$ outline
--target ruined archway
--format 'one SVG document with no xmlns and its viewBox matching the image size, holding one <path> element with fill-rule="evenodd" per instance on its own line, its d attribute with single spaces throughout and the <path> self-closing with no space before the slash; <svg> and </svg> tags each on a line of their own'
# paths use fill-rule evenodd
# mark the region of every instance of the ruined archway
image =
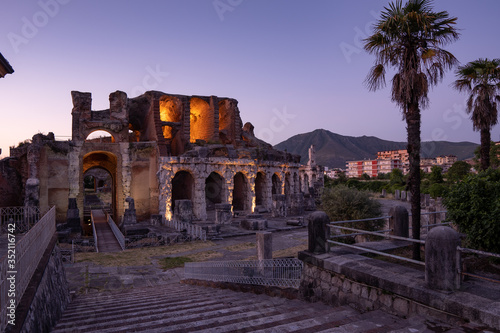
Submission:
<svg viewBox="0 0 500 333">
<path fill-rule="evenodd" d="M 205 180 L 205 190 L 206 210 L 209 211 L 215 210 L 215 204 L 222 203 L 223 201 L 224 188 L 223 187 L 224 182 L 224 178 L 216 172 L 212 172 Z"/>
<path fill-rule="evenodd" d="M 277 194 L 282 194 L 281 185 L 281 180 L 278 174 L 274 173 L 272 177 L 272 195 Z"/>
<path fill-rule="evenodd" d="M 115 143 L 115 138 L 111 133 L 106 130 L 102 129 L 96 129 L 91 131 L 90 131 L 86 138 L 85 137 L 85 142 L 98 143 Z"/>
<path fill-rule="evenodd" d="M 233 207 L 233 211 L 244 211 L 248 209 L 247 196 L 248 198 L 248 183 L 246 178 L 244 174 L 239 171 L 234 177 L 233 201 L 232 202 Z"/>
<path fill-rule="evenodd" d="M 265 174 L 262 172 L 258 172 L 255 181 L 255 198 L 256 198 L 255 202 L 256 206 L 259 206 L 264 205 L 265 187 L 265 181 L 266 183 Z"/>
<path fill-rule="evenodd" d="M 87 226 L 90 218 L 90 209 L 103 209 L 113 216 L 116 216 L 117 168 L 117 157 L 112 153 L 104 151 L 95 151 L 84 155 L 83 159 L 81 179 L 83 192 L 84 214 L 84 220 Z M 89 189 L 88 194 L 85 188 L 85 177 L 92 177 L 94 181 L 94 187 Z M 85 233 L 89 232 L 84 224 Z M 95 194 L 100 191 L 100 195 Z"/>
<path fill-rule="evenodd" d="M 194 177 L 187 171 L 181 170 L 183 171 L 178 171 L 175 175 L 172 180 L 172 203 L 171 207 L 173 213 L 175 206 L 175 200 L 189 200 L 193 201 L 193 197 L 195 182 Z"/>
<path fill-rule="evenodd" d="M 194 97 L 190 101 L 190 142 L 194 143 L 196 140 L 200 140 L 209 141 L 214 139 L 214 114 L 213 110 L 207 102 L 200 98 Z"/>
</svg>

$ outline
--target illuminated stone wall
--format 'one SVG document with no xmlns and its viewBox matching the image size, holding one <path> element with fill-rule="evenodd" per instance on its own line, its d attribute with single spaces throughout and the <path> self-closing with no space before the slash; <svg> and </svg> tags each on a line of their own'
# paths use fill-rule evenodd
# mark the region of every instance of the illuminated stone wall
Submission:
<svg viewBox="0 0 500 333">
<path fill-rule="evenodd" d="M 261 182 L 262 194 L 262 206 L 270 210 L 272 206 L 272 185 L 271 178 L 273 174 L 278 174 L 280 179 L 285 179 L 285 173 L 298 176 L 291 177 L 292 181 L 290 188 L 291 193 L 298 193 L 299 189 L 298 182 L 293 183 L 293 178 L 298 180 L 299 164 L 295 163 L 286 163 L 271 161 L 257 161 L 249 159 L 232 159 L 211 157 L 207 158 L 173 157 L 163 157 L 159 159 L 160 168 L 158 174 L 158 180 L 160 189 L 159 196 L 159 211 L 168 220 L 172 220 L 172 181 L 177 172 L 184 171 L 189 172 L 195 180 L 193 197 L 189 199 L 193 200 L 193 212 L 197 220 L 206 220 L 207 215 L 205 185 L 207 177 L 214 171 L 223 177 L 222 199 L 220 203 L 232 204 L 233 199 L 234 177 L 238 172 L 244 175 L 248 191 L 244 196 L 246 201 L 245 205 L 247 213 L 251 213 L 255 207 L 255 182 L 258 172 L 264 177 Z M 280 182 L 280 191 L 283 191 L 283 186 Z"/>
</svg>

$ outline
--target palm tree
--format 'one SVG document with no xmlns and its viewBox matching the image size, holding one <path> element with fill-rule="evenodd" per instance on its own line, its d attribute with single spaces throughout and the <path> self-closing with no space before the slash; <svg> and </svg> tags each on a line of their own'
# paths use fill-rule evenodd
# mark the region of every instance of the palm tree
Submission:
<svg viewBox="0 0 500 333">
<path fill-rule="evenodd" d="M 392 79 L 392 100 L 401 108 L 404 119 L 407 125 L 407 148 L 409 156 L 409 184 L 411 196 L 412 230 L 413 239 L 420 239 L 420 127 L 421 121 L 420 108 L 426 108 L 429 102 L 427 95 L 429 88 L 442 80 L 446 69 L 450 69 L 458 62 L 452 54 L 441 47 L 457 39 L 459 35 L 454 26 L 457 18 L 449 16 L 446 11 L 438 12 L 432 12 L 432 0 L 410 0 L 403 6 L 401 1 L 390 3 L 381 14 L 381 19 L 374 24 L 374 34 L 364 40 L 364 47 L 367 52 L 376 56 L 375 64 L 371 69 L 365 81 L 369 90 L 374 91 L 385 86 L 385 79 L 386 67 L 395 69 L 396 73 Z M 420 260 L 420 246 L 416 243 L 413 249 L 413 259 Z"/>
<path fill-rule="evenodd" d="M 456 72 L 457 79 L 453 84 L 454 88 L 462 92 L 470 93 L 467 103 L 466 110 L 471 115 L 471 119 L 473 123 L 473 129 L 480 132 L 481 141 L 480 152 L 481 169 L 486 170 L 490 165 L 490 155 L 491 137 L 490 132 L 493 126 L 498 123 L 498 107 L 497 102 L 500 101 L 500 59 L 495 59 L 491 60 L 485 59 L 478 59 L 458 68 Z"/>
</svg>

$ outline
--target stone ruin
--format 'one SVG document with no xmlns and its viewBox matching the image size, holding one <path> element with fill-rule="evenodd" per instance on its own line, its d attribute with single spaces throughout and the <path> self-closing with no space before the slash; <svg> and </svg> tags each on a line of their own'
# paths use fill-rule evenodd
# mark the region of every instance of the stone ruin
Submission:
<svg viewBox="0 0 500 333">
<path fill-rule="evenodd" d="M 109 179 L 100 188 L 107 190 L 109 201 L 109 212 L 119 224 L 124 217 L 127 224 L 153 219 L 158 225 L 158 214 L 163 221 L 174 219 L 174 211 L 182 211 L 183 216 L 190 213 L 176 206 L 176 202 L 190 201 L 191 219 L 198 221 L 214 220 L 218 224 L 229 224 L 232 215 L 270 212 L 277 217 L 303 214 L 305 210 L 312 210 L 323 186 L 323 169 L 315 164 L 313 147 L 309 153 L 308 165 L 300 165 L 300 156 L 277 150 L 267 143 L 255 137 L 253 124 L 242 122 L 237 99 L 213 96 L 188 96 L 149 91 L 135 98 L 128 98 L 124 92 L 116 91 L 109 95 L 110 109 L 98 111 L 91 110 L 91 93 L 72 91 L 72 138 L 68 141 L 56 141 L 52 133 L 35 135 L 31 143 L 22 144 L 16 148 L 11 148 L 10 157 L 1 161 L 0 176 L 0 206 L 35 205 L 44 210 L 55 204 L 58 224 L 70 220 L 72 228 L 78 229 L 75 222 L 79 218 L 82 228 L 87 228 L 85 218 L 89 211 L 84 183 L 89 175 L 95 175 L 94 179 Z M 89 140 L 89 135 L 97 130 L 109 133 L 110 137 Z"/>
</svg>

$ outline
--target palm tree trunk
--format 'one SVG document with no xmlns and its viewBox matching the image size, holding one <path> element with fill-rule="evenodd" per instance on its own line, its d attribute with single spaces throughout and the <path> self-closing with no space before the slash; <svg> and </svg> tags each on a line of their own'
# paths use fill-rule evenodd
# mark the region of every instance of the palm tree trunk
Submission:
<svg viewBox="0 0 500 333">
<path fill-rule="evenodd" d="M 408 105 L 408 111 L 406 115 L 407 129 L 407 137 L 408 143 L 407 148 L 409 156 L 409 178 L 408 178 L 411 196 L 412 231 L 412 239 L 420 239 L 420 220 L 421 214 L 420 199 L 420 148 L 421 144 L 420 133 L 420 129 L 421 117 L 418 103 L 413 103 Z M 420 260 L 420 244 L 414 242 L 413 247 L 413 260 Z"/>
<path fill-rule="evenodd" d="M 490 147 L 491 139 L 490 130 L 488 129 L 481 129 L 480 134 L 480 140 L 481 142 L 480 151 L 481 169 L 484 170 L 488 169 L 490 165 Z"/>
</svg>

